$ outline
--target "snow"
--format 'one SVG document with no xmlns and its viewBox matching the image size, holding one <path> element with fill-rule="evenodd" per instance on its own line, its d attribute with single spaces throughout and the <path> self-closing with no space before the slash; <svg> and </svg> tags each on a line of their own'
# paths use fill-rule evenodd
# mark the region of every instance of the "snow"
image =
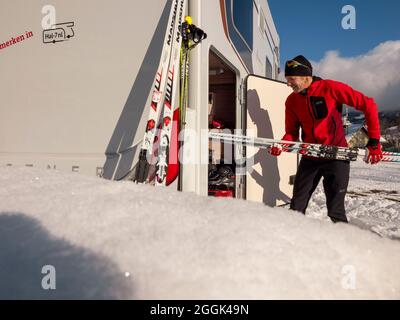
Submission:
<svg viewBox="0 0 400 320">
<path fill-rule="evenodd" d="M 392 229 L 399 226 L 399 202 L 382 199 L 377 196 L 346 198 L 350 216 L 372 224 L 382 232 L 383 237 L 354 225 L 334 224 L 326 220 L 323 196 L 319 188 L 311 201 L 308 217 L 280 208 L 270 208 L 264 205 L 241 200 L 211 198 L 125 182 L 113 182 L 77 174 L 31 168 L 1 167 L 0 172 L 0 299 L 11 299 L 238 299 L 400 299 L 400 241 L 389 239 Z M 349 189 L 363 191 L 374 189 L 399 191 L 400 174 L 397 166 L 386 164 L 373 167 L 358 163 L 352 166 L 352 177 Z M 45 265 L 53 266 L 56 272 L 56 290 L 43 290 L 42 281 L 47 274 L 40 272 Z"/>
<path fill-rule="evenodd" d="M 399 128 L 398 126 L 393 126 L 387 129 L 389 131 L 393 131 L 398 132 Z"/>
<path fill-rule="evenodd" d="M 382 163 L 372 166 L 367 164 L 362 161 L 351 162 L 350 180 L 346 200 L 346 209 L 348 218 L 358 224 L 384 237 L 400 240 L 400 165 L 397 163 Z M 309 205 L 308 215 L 313 218 L 327 220 L 326 213 L 325 197 L 321 183 L 314 194 Z"/>
</svg>

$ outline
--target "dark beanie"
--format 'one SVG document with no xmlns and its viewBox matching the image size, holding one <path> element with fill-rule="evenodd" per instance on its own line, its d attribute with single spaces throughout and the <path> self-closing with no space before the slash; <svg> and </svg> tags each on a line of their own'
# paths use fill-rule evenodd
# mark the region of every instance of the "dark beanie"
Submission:
<svg viewBox="0 0 400 320">
<path fill-rule="evenodd" d="M 291 60 L 288 60 L 285 65 L 285 76 L 312 76 L 312 65 L 304 56 L 300 55 Z"/>
</svg>

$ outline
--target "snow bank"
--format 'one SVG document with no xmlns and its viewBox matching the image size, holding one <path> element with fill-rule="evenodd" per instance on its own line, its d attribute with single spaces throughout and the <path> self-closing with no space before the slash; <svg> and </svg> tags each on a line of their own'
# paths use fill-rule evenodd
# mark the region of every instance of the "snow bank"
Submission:
<svg viewBox="0 0 400 320">
<path fill-rule="evenodd" d="M 382 236 L 394 239 L 400 240 L 400 165 L 397 163 L 381 163 L 372 166 L 361 161 L 351 162 L 350 179 L 345 205 L 348 218 L 353 222 Z M 310 202 L 307 214 L 311 217 L 323 220 L 327 220 L 326 211 L 325 197 L 321 182 Z"/>
<path fill-rule="evenodd" d="M 335 224 L 323 220 L 311 219 L 284 209 L 272 208 L 259 204 L 236 200 L 209 198 L 125 182 L 112 182 L 90 177 L 31 168 L 0 168 L 0 298 L 81 299 L 93 298 L 158 299 L 273 299 L 287 298 L 318 299 L 383 298 L 400 299 L 400 242 L 386 239 L 351 225 Z M 41 286 L 44 275 L 41 271 L 44 265 L 54 266 L 56 271 L 56 289 L 45 291 Z"/>
</svg>

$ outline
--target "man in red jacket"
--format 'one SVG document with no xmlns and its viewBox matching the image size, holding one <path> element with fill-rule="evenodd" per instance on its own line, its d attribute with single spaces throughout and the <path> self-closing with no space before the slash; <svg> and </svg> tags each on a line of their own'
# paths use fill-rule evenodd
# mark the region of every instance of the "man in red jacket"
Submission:
<svg viewBox="0 0 400 320">
<path fill-rule="evenodd" d="M 367 147 L 367 155 L 366 162 L 376 165 L 382 158 L 382 152 L 380 142 L 380 129 L 377 106 L 373 99 L 366 96 L 343 83 L 331 80 L 325 80 L 313 76 L 311 63 L 305 57 L 300 55 L 286 62 L 285 69 L 285 75 L 288 85 L 294 90 L 286 100 L 285 121 L 285 134 L 281 140 L 299 141 L 299 129 L 301 129 L 301 138 L 303 142 L 347 147 L 342 120 L 342 107 L 344 103 L 364 113 L 368 128 L 369 140 Z M 300 162 L 296 176 L 290 209 L 305 213 L 309 201 L 321 178 L 323 177 L 323 185 L 327 202 L 328 215 L 333 222 L 348 222 L 345 211 L 344 201 L 349 180 L 350 162 L 341 160 L 330 160 L 303 156 Z M 274 145 L 268 152 L 275 156 L 279 156 L 283 150 L 280 145 Z"/>
</svg>

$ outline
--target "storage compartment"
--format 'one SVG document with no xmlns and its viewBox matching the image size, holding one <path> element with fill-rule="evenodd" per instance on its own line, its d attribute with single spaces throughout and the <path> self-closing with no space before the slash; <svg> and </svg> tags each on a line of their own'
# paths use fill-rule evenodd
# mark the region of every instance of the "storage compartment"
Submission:
<svg viewBox="0 0 400 320">
<path fill-rule="evenodd" d="M 208 114 L 209 130 L 216 132 L 233 133 L 236 126 L 236 74 L 218 55 L 210 50 L 209 61 L 209 95 Z M 209 141 L 209 149 L 208 192 L 209 196 L 227 197 L 235 197 L 236 191 L 236 167 L 233 154 L 233 145 L 213 140 Z"/>
</svg>

